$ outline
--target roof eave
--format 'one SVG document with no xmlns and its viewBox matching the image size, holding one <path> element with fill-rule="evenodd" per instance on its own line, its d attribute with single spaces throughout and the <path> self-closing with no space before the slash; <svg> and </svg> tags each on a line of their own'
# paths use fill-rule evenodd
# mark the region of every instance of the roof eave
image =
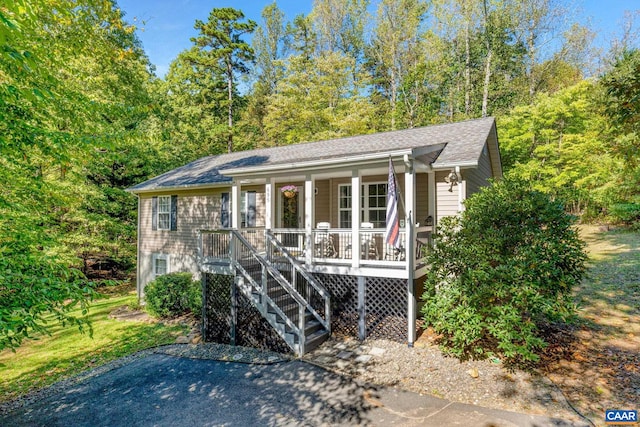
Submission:
<svg viewBox="0 0 640 427">
<path fill-rule="evenodd" d="M 213 188 L 221 188 L 228 187 L 232 185 L 232 181 L 226 181 L 228 182 L 215 183 L 195 184 L 191 184 L 175 186 L 157 187 L 141 189 L 128 188 L 124 191 L 134 194 L 163 193 L 162 192 L 176 191 L 193 190 Z"/>
<path fill-rule="evenodd" d="M 455 162 L 446 162 L 438 163 L 437 161 L 432 164 L 433 170 L 442 170 L 449 169 L 457 167 L 464 168 L 478 168 L 478 160 L 473 161 Z"/>
<path fill-rule="evenodd" d="M 412 148 L 405 148 L 407 149 L 372 153 L 347 157 L 284 163 L 243 168 L 224 169 L 220 171 L 223 175 L 233 177 L 248 175 L 268 175 L 274 172 L 283 171 L 291 172 L 293 170 L 301 170 L 306 172 L 312 169 L 319 169 L 329 167 L 335 167 L 356 166 L 364 164 L 368 162 L 383 160 L 389 158 L 401 158 L 405 155 L 412 155 Z"/>
</svg>

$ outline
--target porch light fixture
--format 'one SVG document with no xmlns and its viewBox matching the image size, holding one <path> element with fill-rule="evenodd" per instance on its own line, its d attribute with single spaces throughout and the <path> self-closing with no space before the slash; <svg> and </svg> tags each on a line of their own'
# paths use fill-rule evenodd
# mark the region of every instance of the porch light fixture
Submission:
<svg viewBox="0 0 640 427">
<path fill-rule="evenodd" d="M 450 184 L 449 187 L 448 191 L 451 192 L 453 187 L 458 185 L 458 176 L 454 170 L 452 170 L 444 179 L 446 183 Z"/>
</svg>

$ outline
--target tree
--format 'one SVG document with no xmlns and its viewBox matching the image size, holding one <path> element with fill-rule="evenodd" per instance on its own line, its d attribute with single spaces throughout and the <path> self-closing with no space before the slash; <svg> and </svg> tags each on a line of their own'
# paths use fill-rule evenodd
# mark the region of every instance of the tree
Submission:
<svg viewBox="0 0 640 427">
<path fill-rule="evenodd" d="M 14 2 L 0 11 L 1 74 L 0 91 L 0 166 L 0 254 L 0 347 L 17 347 L 23 339 L 48 330 L 47 320 L 51 314 L 63 323 L 71 323 L 85 329 L 89 327 L 87 311 L 96 283 L 89 280 L 92 265 L 104 263 L 126 273 L 135 260 L 135 199 L 122 189 L 157 172 L 153 167 L 153 145 L 139 134 L 149 126 L 148 119 L 154 103 L 148 93 L 153 79 L 148 62 L 134 33 L 135 28 L 125 23 L 121 11 L 110 1 L 81 0 L 56 0 L 48 2 Z M 83 307 L 84 315 L 77 318 L 69 316 L 71 308 Z"/>
<path fill-rule="evenodd" d="M 200 36 L 191 39 L 197 48 L 196 52 L 189 58 L 194 62 L 202 66 L 212 68 L 219 67 L 225 71 L 227 86 L 227 106 L 228 140 L 227 149 L 230 154 L 233 150 L 234 91 L 236 84 L 236 74 L 245 74 L 249 72 L 248 64 L 254 60 L 254 52 L 250 45 L 241 39 L 242 35 L 252 33 L 258 25 L 253 21 L 239 22 L 245 17 L 241 11 L 231 8 L 213 8 L 206 23 L 197 19 L 194 28 L 200 31 Z"/>
<path fill-rule="evenodd" d="M 373 111 L 367 99 L 354 90 L 353 76 L 351 72 L 353 59 L 346 57 L 340 53 L 335 52 L 309 60 L 301 55 L 289 58 L 286 76 L 278 83 L 275 94 L 269 99 L 264 123 L 269 139 L 279 144 L 289 144 L 304 141 L 310 141 L 366 133 L 370 130 Z"/>
<path fill-rule="evenodd" d="M 465 202 L 465 211 L 458 217 L 445 218 L 439 224 L 433 250 L 427 254 L 426 263 L 428 270 L 426 277 L 423 312 L 425 323 L 441 336 L 441 342 L 446 351 L 462 359 L 487 357 L 492 354 L 502 355 L 509 364 L 525 364 L 539 360 L 537 354 L 546 344 L 539 328 L 546 322 L 565 319 L 573 314 L 572 288 L 579 283 L 584 273 L 586 256 L 583 250 L 584 245 L 573 226 L 573 218 L 565 213 L 563 207 L 542 193 L 534 190 L 529 183 L 507 179 L 484 188 Z"/>
<path fill-rule="evenodd" d="M 640 120 L 640 49 L 634 49 L 623 52 L 610 71 L 603 76 L 600 82 L 605 92 L 604 103 L 604 112 L 611 122 L 611 145 L 613 154 L 622 161 L 622 167 L 618 190 L 621 200 L 631 200 L 634 196 L 640 199 Z"/>
<path fill-rule="evenodd" d="M 253 126 L 255 135 L 253 139 L 257 140 L 259 144 L 268 144 L 268 137 L 264 125 L 264 120 L 268 98 L 275 93 L 277 83 L 284 75 L 284 61 L 286 53 L 289 49 L 291 36 L 286 29 L 284 22 L 284 14 L 274 2 L 262 10 L 263 24 L 257 28 L 252 43 L 255 54 L 254 83 L 248 98 L 248 104 L 242 121 L 249 127 Z"/>
<path fill-rule="evenodd" d="M 551 95 L 539 93 L 532 105 L 516 107 L 510 114 L 500 119 L 501 151 L 504 167 L 513 176 L 533 181 L 536 189 L 563 203 L 568 210 L 577 214 L 587 210 L 595 212 L 606 206 L 610 183 L 616 182 L 615 171 L 619 169 L 619 162 L 612 157 L 601 130 L 606 128 L 605 119 L 594 104 L 593 93 L 598 91 L 594 83 L 584 81 L 576 85 Z"/>
<path fill-rule="evenodd" d="M 378 7 L 372 43 L 368 52 L 369 62 L 375 82 L 380 91 L 383 98 L 389 103 L 389 127 L 395 130 L 397 110 L 400 88 L 404 79 L 417 64 L 420 50 L 419 45 L 421 34 L 421 26 L 427 11 L 427 4 L 420 0 L 382 0 Z"/>
<path fill-rule="evenodd" d="M 211 68 L 191 59 L 199 54 L 194 47 L 179 54 L 177 58 L 170 64 L 169 70 L 162 85 L 163 112 L 165 119 L 163 126 L 168 137 L 172 142 L 169 150 L 176 161 L 183 164 L 203 156 L 222 153 L 228 150 L 228 125 L 227 84 L 225 71 L 217 67 Z M 238 95 L 234 89 L 233 97 L 237 101 Z"/>
<path fill-rule="evenodd" d="M 348 57 L 354 58 L 358 64 L 361 60 L 365 45 L 364 36 L 365 25 L 368 19 L 367 9 L 369 0 L 325 0 L 321 1 L 315 0 L 310 17 L 318 39 L 316 46 L 318 55 L 328 52 L 339 52 Z"/>
</svg>

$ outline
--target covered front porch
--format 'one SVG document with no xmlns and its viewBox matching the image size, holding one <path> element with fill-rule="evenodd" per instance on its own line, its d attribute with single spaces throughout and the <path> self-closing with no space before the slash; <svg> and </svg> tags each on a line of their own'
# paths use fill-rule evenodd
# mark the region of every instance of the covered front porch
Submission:
<svg viewBox="0 0 640 427">
<path fill-rule="evenodd" d="M 379 155 L 329 166 L 325 162 L 315 166 L 307 164 L 297 169 L 235 169 L 224 172 L 233 178 L 229 204 L 229 227 L 243 232 L 249 240 L 252 235 L 259 236 L 266 230 L 273 234 L 311 272 L 411 279 L 423 275 L 423 251 L 429 246 L 438 216 L 436 205 L 436 172 L 429 165 L 429 153 L 423 154 L 422 158 L 399 153 L 394 155 Z M 385 243 L 385 236 L 389 165 L 392 160 L 399 195 L 400 241 L 399 248 Z M 449 194 L 458 199 L 460 191 Z M 458 200 L 450 200 L 458 208 Z M 252 191 L 258 195 L 247 196 Z"/>
<path fill-rule="evenodd" d="M 283 284 L 306 300 L 309 289 L 322 294 L 326 292 L 333 308 L 326 310 L 323 318 L 333 325 L 343 324 L 347 332 L 355 334 L 362 339 L 379 330 L 381 325 L 397 336 L 403 336 L 411 346 L 416 336 L 416 279 L 425 275 L 424 253 L 430 246 L 438 215 L 436 207 L 436 171 L 432 170 L 428 162 L 406 154 L 382 155 L 329 166 L 325 163 L 284 170 L 277 168 L 225 170 L 225 174 L 233 178 L 231 189 L 221 215 L 228 228 L 200 230 L 198 258 L 203 272 L 217 274 L 238 274 L 238 266 L 248 263 L 262 264 L 262 277 L 271 274 L 285 278 L 290 284 Z M 395 184 L 398 194 L 398 214 L 400 221 L 399 244 L 394 247 L 386 242 L 385 233 L 390 160 L 393 165 Z M 254 286 L 260 288 L 260 274 L 256 273 Z M 301 276 L 302 271 L 314 274 L 315 278 Z M 403 332 L 397 335 L 399 323 Z M 278 304 L 276 292 L 272 298 Z"/>
</svg>

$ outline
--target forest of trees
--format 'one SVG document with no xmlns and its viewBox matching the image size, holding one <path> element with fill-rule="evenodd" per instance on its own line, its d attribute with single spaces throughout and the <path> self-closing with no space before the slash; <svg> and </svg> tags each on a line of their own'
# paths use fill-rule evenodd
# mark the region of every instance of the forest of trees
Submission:
<svg viewBox="0 0 640 427">
<path fill-rule="evenodd" d="M 204 155 L 427 125 L 495 115 L 506 173 L 529 180 L 586 220 L 632 220 L 640 201 L 640 52 L 632 13 L 606 52 L 593 48 L 594 31 L 570 17 L 572 12 L 561 0 L 315 0 L 310 14 L 287 21 L 275 2 L 264 7 L 260 23 L 246 19 L 240 10 L 220 8 L 193 24 L 200 34 L 191 40 L 193 46 L 177 55 L 164 79 L 157 77 L 132 26 L 114 0 L 16 0 L 0 5 L 0 332 L 0 348 L 17 344 L 29 328 L 36 328 L 43 313 L 53 310 L 61 319 L 82 323 L 82 319 L 68 319 L 66 300 L 85 303 L 92 293 L 85 279 L 124 279 L 135 263 L 136 199 L 125 188 Z"/>
</svg>

